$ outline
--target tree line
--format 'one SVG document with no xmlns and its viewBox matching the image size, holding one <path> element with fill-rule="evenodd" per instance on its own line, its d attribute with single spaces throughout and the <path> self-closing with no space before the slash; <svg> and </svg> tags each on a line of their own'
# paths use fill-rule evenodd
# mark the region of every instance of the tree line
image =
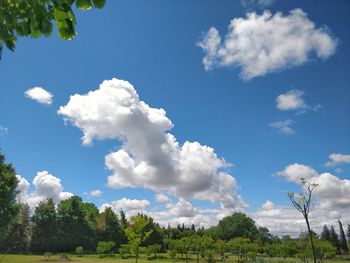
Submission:
<svg viewBox="0 0 350 263">
<path fill-rule="evenodd" d="M 93 203 L 85 202 L 77 195 L 56 204 L 50 199 L 40 202 L 32 212 L 27 204 L 19 204 L 16 200 L 16 194 L 17 180 L 12 165 L 5 163 L 5 157 L 0 153 L 0 252 L 7 253 L 39 253 L 74 252 L 78 254 L 87 253 L 98 253 L 102 255 L 110 253 L 119 253 L 122 258 L 133 257 L 137 260 L 140 254 L 147 253 L 149 257 L 156 258 L 159 252 L 167 252 L 174 260 L 180 258 L 186 261 L 194 254 L 198 263 L 202 257 L 211 262 L 234 255 L 244 258 L 254 258 L 258 255 L 264 255 L 270 257 L 290 257 L 309 258 L 312 254 L 308 233 L 301 233 L 297 239 L 286 236 L 280 237 L 272 235 L 267 228 L 256 226 L 255 221 L 243 213 L 235 213 L 220 220 L 217 225 L 209 228 L 181 225 L 164 227 L 155 222 L 152 217 L 141 213 L 127 219 L 122 209 L 117 214 L 108 206 L 101 212 Z M 339 236 L 333 226 L 324 226 L 321 234 L 312 233 L 318 258 L 330 258 L 338 254 L 348 254 L 348 247 L 346 236 L 350 239 L 350 224 L 345 231 L 342 224 L 339 220 Z"/>
</svg>

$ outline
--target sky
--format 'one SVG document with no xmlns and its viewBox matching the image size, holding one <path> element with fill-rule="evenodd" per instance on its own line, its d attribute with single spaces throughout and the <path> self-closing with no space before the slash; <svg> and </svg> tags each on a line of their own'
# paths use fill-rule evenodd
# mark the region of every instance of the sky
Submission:
<svg viewBox="0 0 350 263">
<path fill-rule="evenodd" d="M 287 193 L 302 191 L 301 178 L 316 185 L 311 220 L 312 229 L 320 232 L 324 224 L 338 225 L 337 220 L 350 225 L 350 107 L 349 70 L 350 66 L 349 1 L 318 1 L 280 0 L 164 1 L 160 0 L 142 1 L 108 1 L 102 10 L 77 11 L 77 36 L 71 41 L 60 40 L 55 32 L 50 38 L 19 38 L 15 52 L 4 51 L 0 65 L 0 149 L 14 166 L 19 180 L 19 200 L 33 207 L 39 202 L 52 197 L 56 203 L 75 194 L 103 209 L 109 205 L 117 212 L 122 208 L 129 216 L 141 211 L 151 215 L 162 225 L 193 224 L 205 227 L 216 224 L 220 219 L 235 212 L 246 212 L 260 226 L 267 226 L 272 233 L 296 235 L 305 230 L 303 218 L 291 205 Z"/>
</svg>

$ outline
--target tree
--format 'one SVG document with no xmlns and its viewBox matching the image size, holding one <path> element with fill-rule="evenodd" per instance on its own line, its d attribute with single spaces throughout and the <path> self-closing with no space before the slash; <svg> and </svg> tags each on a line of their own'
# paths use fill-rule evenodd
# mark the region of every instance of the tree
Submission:
<svg viewBox="0 0 350 263">
<path fill-rule="evenodd" d="M 72 7 L 74 3 L 77 8 L 83 10 L 88 10 L 94 7 L 97 8 L 102 8 L 105 4 L 105 0 L 45 0 L 41 1 L 35 0 L 4 0 L 0 2 L 0 60 L 3 44 L 13 52 L 18 37 L 29 36 L 33 38 L 37 38 L 43 35 L 47 37 L 51 35 L 53 31 L 53 23 L 56 24 L 58 31 L 58 36 L 63 39 L 68 40 L 72 39 L 76 34 L 75 28 L 76 20 Z"/>
<path fill-rule="evenodd" d="M 148 225 L 148 221 L 144 216 L 139 214 L 140 215 L 133 216 L 130 220 L 130 225 L 125 229 L 125 233 L 129 241 L 131 251 L 134 253 L 136 261 L 135 262 L 137 263 L 139 255 L 139 248 L 142 242 L 145 242 L 149 237 L 152 233 L 152 230 L 146 231 L 146 226 Z"/>
<path fill-rule="evenodd" d="M 330 241 L 330 231 L 327 225 L 324 225 L 323 227 L 323 231 L 321 233 L 320 239 L 324 241 Z"/>
<path fill-rule="evenodd" d="M 118 248 L 121 244 L 122 238 L 122 228 L 120 223 L 116 215 L 110 207 L 108 207 L 98 216 L 97 221 L 97 232 L 98 240 L 101 241 L 114 241 Z"/>
<path fill-rule="evenodd" d="M 348 240 L 350 240 L 350 224 L 348 224 L 347 233 Z"/>
<path fill-rule="evenodd" d="M 29 207 L 26 203 L 26 205 L 20 205 L 20 212 L 18 215 L 14 224 L 12 224 L 6 238 L 0 244 L 0 251 L 5 251 L 9 249 L 13 253 L 25 253 L 29 247 L 30 236 L 31 232 L 31 228 L 30 215 Z"/>
<path fill-rule="evenodd" d="M 339 237 L 335 230 L 333 226 L 331 226 L 330 231 L 330 241 L 332 244 L 336 249 L 338 254 L 340 253 L 340 248 Z"/>
<path fill-rule="evenodd" d="M 18 181 L 16 177 L 16 173 L 14 169 L 11 164 L 5 163 L 5 157 L 0 151 L 0 240 L 5 237 L 10 225 L 13 223 L 19 210 L 16 201 L 17 189 L 16 191 Z"/>
<path fill-rule="evenodd" d="M 239 237 L 250 238 L 248 239 L 252 240 L 257 236 L 258 232 L 257 228 L 254 221 L 249 217 L 242 213 L 235 213 L 230 216 L 226 217 L 219 221 L 218 228 L 219 228 L 220 238 L 227 241 L 233 239 L 231 238 Z"/>
<path fill-rule="evenodd" d="M 303 191 L 299 194 L 292 193 L 288 193 L 289 198 L 293 205 L 303 216 L 306 222 L 313 254 L 314 263 L 316 263 L 316 256 L 315 249 L 312 232 L 309 221 L 309 214 L 311 206 L 311 202 L 312 194 L 313 190 L 317 187 L 317 184 L 306 183 L 304 178 L 301 179 L 302 184 L 304 187 L 304 191 Z"/>
<path fill-rule="evenodd" d="M 90 227 L 88 223 L 85 219 L 85 214 L 83 208 L 83 203 L 81 198 L 77 196 L 74 196 L 66 200 L 60 202 L 57 207 L 57 213 L 58 225 L 60 230 L 59 243 L 59 251 L 73 252 L 77 246 L 82 246 L 87 249 L 92 249 L 94 245 L 90 240 L 93 240 L 94 232 Z"/>
<path fill-rule="evenodd" d="M 31 251 L 36 252 L 57 252 L 57 240 L 58 234 L 57 217 L 56 213 L 55 206 L 52 199 L 49 199 L 45 202 L 40 202 L 35 209 L 34 214 L 32 218 L 33 226 L 32 238 L 31 243 Z"/>
<path fill-rule="evenodd" d="M 347 254 L 348 252 L 348 248 L 346 239 L 342 224 L 340 220 L 338 220 L 339 225 L 340 237 L 339 243 L 340 251 L 343 254 Z"/>
</svg>

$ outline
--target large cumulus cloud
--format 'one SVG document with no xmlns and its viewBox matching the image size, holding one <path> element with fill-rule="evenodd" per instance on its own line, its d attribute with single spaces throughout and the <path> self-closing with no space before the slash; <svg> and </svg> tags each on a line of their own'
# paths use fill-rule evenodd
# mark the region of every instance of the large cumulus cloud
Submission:
<svg viewBox="0 0 350 263">
<path fill-rule="evenodd" d="M 114 188 L 135 187 L 142 187 L 157 191 L 167 191 L 177 196 L 188 200 L 192 198 L 220 202 L 222 207 L 233 210 L 245 207 L 245 203 L 236 191 L 237 183 L 234 177 L 224 171 L 228 165 L 223 159 L 218 157 L 213 148 L 203 145 L 198 142 L 185 142 L 181 145 L 169 131 L 174 126 L 162 108 L 153 108 L 140 99 L 135 89 L 128 81 L 115 79 L 103 81 L 98 89 L 83 95 L 77 94 L 71 96 L 67 105 L 60 107 L 58 112 L 64 119 L 80 129 L 83 133 L 82 142 L 86 145 L 91 144 L 94 139 L 118 139 L 123 142 L 122 148 L 105 156 L 105 164 L 112 173 L 108 178 L 108 186 Z"/>
</svg>

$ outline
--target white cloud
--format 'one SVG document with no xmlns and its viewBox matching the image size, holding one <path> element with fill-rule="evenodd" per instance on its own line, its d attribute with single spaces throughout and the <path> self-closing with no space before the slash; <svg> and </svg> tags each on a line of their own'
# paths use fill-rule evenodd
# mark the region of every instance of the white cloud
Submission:
<svg viewBox="0 0 350 263">
<path fill-rule="evenodd" d="M 28 98 L 35 100 L 40 103 L 43 104 L 48 104 L 48 105 L 52 104 L 53 96 L 53 94 L 47 91 L 41 87 L 35 87 L 31 89 L 30 89 L 25 92 L 25 96 Z"/>
<path fill-rule="evenodd" d="M 52 198 L 55 203 L 69 198 L 74 195 L 69 192 L 64 192 L 63 187 L 59 178 L 54 176 L 46 171 L 38 172 L 32 182 L 35 188 L 32 192 L 29 191 L 30 183 L 24 178 L 17 174 L 18 184 L 17 189 L 19 193 L 17 197 L 21 203 L 27 203 L 31 207 L 35 207 L 39 202 L 44 201 L 50 198 Z"/>
<path fill-rule="evenodd" d="M 265 11 L 260 15 L 254 12 L 247 14 L 246 18 L 234 18 L 229 25 L 228 30 L 223 42 L 216 28 L 212 27 L 197 45 L 202 48 L 205 54 L 203 61 L 206 71 L 216 67 L 227 67 L 231 66 L 241 68 L 241 76 L 245 79 L 250 79 L 290 67 L 303 65 L 310 60 L 310 56 L 314 54 L 317 58 L 326 59 L 335 52 L 337 44 L 337 40 L 333 38 L 326 27 L 317 28 L 313 22 L 308 19 L 307 14 L 300 9 L 294 9 L 287 15 L 283 15 L 280 11 L 273 15 L 269 11 Z"/>
<path fill-rule="evenodd" d="M 276 99 L 277 106 L 276 104 L 277 109 L 285 111 L 290 110 L 296 110 L 305 109 L 307 106 L 304 101 L 302 97 L 304 93 L 302 91 L 298 90 L 292 90 L 284 94 L 280 94 Z"/>
<path fill-rule="evenodd" d="M 96 190 L 90 191 L 89 194 L 90 196 L 95 197 L 100 197 L 102 195 L 102 191 L 101 191 L 97 189 Z"/>
<path fill-rule="evenodd" d="M 112 79 L 102 83 L 98 89 L 85 95 L 72 95 L 67 105 L 60 107 L 58 113 L 75 126 L 82 130 L 83 134 L 82 140 L 85 145 L 92 143 L 93 139 L 120 139 L 123 143 L 122 148 L 105 156 L 105 161 L 107 168 L 112 171 L 112 175 L 108 177 L 108 186 L 113 188 L 136 187 L 142 187 L 157 191 L 166 191 L 187 200 L 191 198 L 214 201 L 218 201 L 227 209 L 235 210 L 247 206 L 236 191 L 237 183 L 234 177 L 222 170 L 229 165 L 222 159 L 218 158 L 213 148 L 201 144 L 197 142 L 186 142 L 181 146 L 174 136 L 168 132 L 173 126 L 172 122 L 167 118 L 166 113 L 163 109 L 153 108 L 140 100 L 133 86 L 127 81 Z"/>
<path fill-rule="evenodd" d="M 196 210 L 189 201 L 184 200 L 186 199 L 180 198 L 178 202 L 175 204 L 168 204 L 167 208 L 171 208 L 170 209 L 169 213 L 173 216 L 176 217 L 194 217 L 196 214 Z"/>
<path fill-rule="evenodd" d="M 294 163 L 296 164 L 289 165 L 282 171 L 279 172 L 275 175 L 285 177 L 288 181 L 300 184 L 301 182 L 301 178 L 305 179 L 307 183 L 314 183 L 318 185 L 314 191 L 318 201 L 318 207 L 323 208 L 344 209 L 346 208 L 350 210 L 350 180 L 345 179 L 341 179 L 329 173 L 324 173 L 320 174 L 310 167 L 305 165 Z"/>
<path fill-rule="evenodd" d="M 8 128 L 1 126 L 0 127 L 0 137 L 3 136 L 7 135 L 8 133 Z"/>
<path fill-rule="evenodd" d="M 329 220 L 330 219 L 334 219 L 339 220 L 341 219 L 341 213 L 338 211 L 330 211 L 328 215 Z"/>
<path fill-rule="evenodd" d="M 286 135 L 291 135 L 295 134 L 295 130 L 294 129 L 290 127 L 290 126 L 295 122 L 289 119 L 284 121 L 280 121 L 274 122 L 269 124 L 270 127 L 277 129 L 279 133 Z"/>
<path fill-rule="evenodd" d="M 255 220 L 257 225 L 267 227 L 272 234 L 283 235 L 290 235 L 296 238 L 302 232 L 307 231 L 306 224 L 302 214 L 295 209 L 292 205 L 278 205 L 274 204 L 271 206 L 266 206 L 266 202 L 261 208 L 256 211 L 248 214 Z M 338 225 L 337 219 L 342 218 L 344 222 L 348 222 L 350 219 L 350 210 L 345 208 L 340 209 L 336 211 L 329 208 L 325 208 L 317 206 L 311 208 L 309 216 L 311 227 L 316 233 L 321 233 L 322 229 L 324 225 Z"/>
<path fill-rule="evenodd" d="M 135 199 L 121 198 L 123 199 L 116 200 L 109 203 L 106 203 L 101 206 L 100 211 L 104 211 L 106 207 L 111 207 L 117 214 L 121 210 L 128 214 L 134 214 L 138 212 L 143 212 L 150 206 L 150 202 L 147 200 L 143 199 L 141 200 Z"/>
<path fill-rule="evenodd" d="M 335 153 L 333 153 L 329 155 L 329 157 L 330 161 L 326 162 L 325 165 L 327 167 L 332 167 L 343 164 L 350 164 L 350 155 Z"/>
<path fill-rule="evenodd" d="M 318 173 L 315 170 L 308 166 L 302 164 L 294 163 L 295 164 L 288 165 L 285 169 L 281 171 L 276 173 L 277 176 L 281 176 L 285 177 L 288 181 L 300 184 L 303 177 L 306 181 L 314 177 L 318 177 Z"/>
<path fill-rule="evenodd" d="M 166 195 L 161 193 L 157 193 L 159 194 L 156 194 L 155 199 L 157 202 L 167 202 L 169 201 L 169 197 Z"/>
</svg>

